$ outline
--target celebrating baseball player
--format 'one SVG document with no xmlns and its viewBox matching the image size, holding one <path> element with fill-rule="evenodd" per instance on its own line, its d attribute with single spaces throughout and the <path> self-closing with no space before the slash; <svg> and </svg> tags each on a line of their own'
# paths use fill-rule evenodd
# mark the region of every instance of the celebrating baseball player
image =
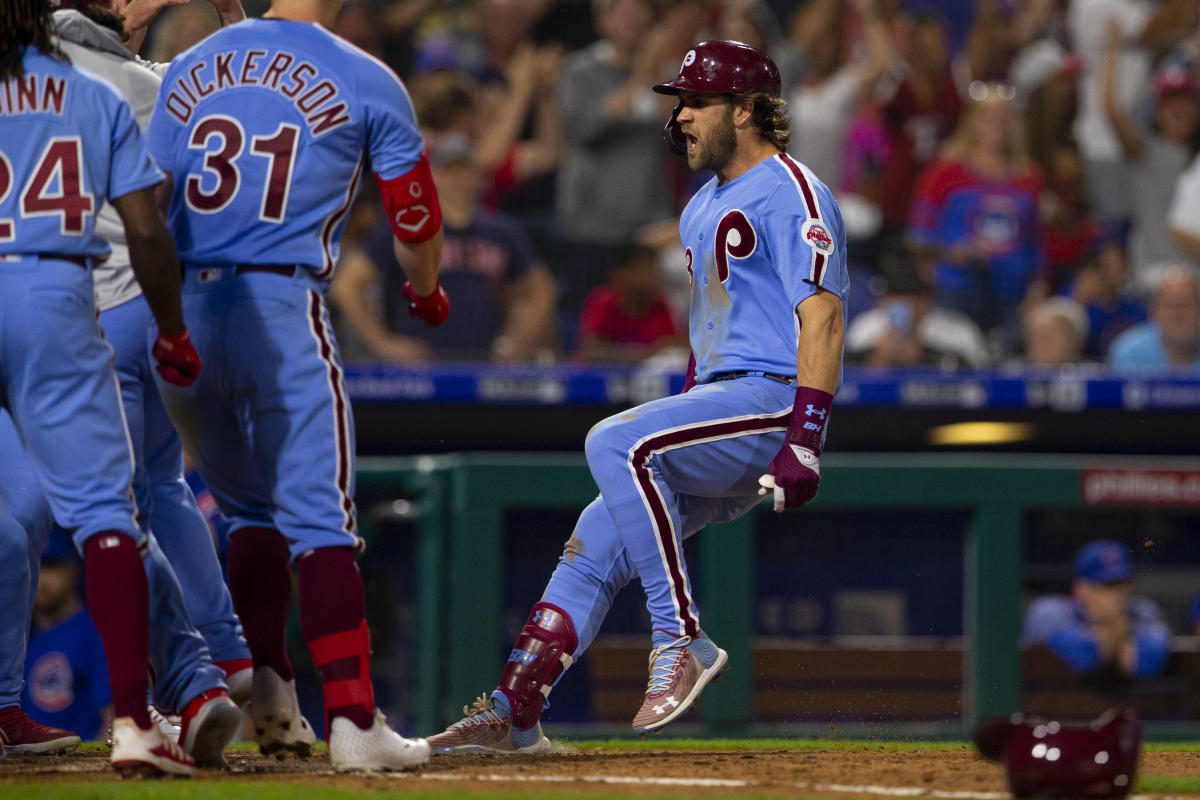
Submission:
<svg viewBox="0 0 1200 800">
<path fill-rule="evenodd" d="M 47 0 L 6 0 L 0 7 L 0 81 L 5 83 L 0 110 L 0 400 L 10 414 L 59 525 L 70 533 L 84 558 L 87 602 L 106 654 L 114 710 L 112 764 L 120 771 L 191 774 L 195 762 L 151 724 L 146 705 L 151 593 L 141 553 L 152 544 L 139 525 L 131 486 L 133 449 L 125 423 L 110 347 L 102 340 L 96 320 L 91 265 L 111 250 L 95 229 L 97 212 L 110 201 L 125 231 L 130 265 L 157 324 L 148 328 L 158 369 L 171 382 L 185 386 L 197 378 L 201 365 L 182 320 L 176 252 L 155 201 L 152 188 L 164 178 L 149 157 L 129 105 L 109 86 L 73 68 L 58 47 Z M 4 557 L 1 584 L 8 609 L 26 608 L 29 589 L 28 560 Z M 26 534 L 7 511 L 0 516 L 5 539 Z M 13 617 L 19 630 L 17 649 L 3 648 L 5 657 L 24 657 L 25 621 Z"/>
<path fill-rule="evenodd" d="M 174 60 L 163 81 L 147 135 L 151 152 L 174 181 L 169 220 L 185 268 L 183 302 L 206 371 L 195 385 L 184 388 L 160 381 L 164 402 L 200 472 L 232 525 L 228 561 L 230 589 L 250 647 L 254 670 L 250 711 L 261 750 L 307 752 L 314 736 L 299 713 L 286 646 L 286 623 L 292 592 L 291 560 L 298 560 L 300 625 L 316 666 L 321 670 L 331 760 L 338 771 L 407 769 L 429 760 L 425 741 L 404 739 L 389 728 L 374 703 L 362 580 L 355 562 L 354 428 L 324 295 L 338 258 L 338 244 L 366 163 L 370 163 L 399 246 L 410 248 L 405 292 L 413 314 L 432 326 L 445 321 L 450 305 L 437 280 L 443 234 L 436 193 L 408 95 L 394 74 L 378 61 L 328 32 L 342 0 L 277 0 L 264 18 L 228 26 Z"/>
<path fill-rule="evenodd" d="M 679 221 L 684 264 L 691 277 L 690 339 L 694 357 L 684 394 L 653 401 L 598 423 L 587 436 L 586 457 L 601 494 L 583 512 L 544 593 L 515 642 L 492 696 L 478 698 L 466 717 L 428 740 L 435 752 L 473 748 L 501 752 L 536 752 L 549 747 L 538 722 L 552 686 L 592 642 L 617 592 L 635 576 L 641 578 L 653 627 L 649 680 L 643 705 L 632 718 L 635 731 L 652 732 L 679 718 L 727 667 L 727 656 L 703 631 L 682 552 L 682 542 L 710 522 L 725 522 L 748 512 L 764 493 L 772 494 L 775 511 L 798 507 L 814 497 L 820 480 L 819 459 L 840 374 L 845 313 L 841 300 L 848 288 L 844 226 L 829 189 L 785 152 L 790 135 L 777 68 L 764 53 L 735 41 L 708 41 L 686 52 L 678 77 L 653 89 L 679 98 L 664 134 L 671 149 L 685 155 L 690 169 L 716 172 L 691 200 Z"/>
</svg>

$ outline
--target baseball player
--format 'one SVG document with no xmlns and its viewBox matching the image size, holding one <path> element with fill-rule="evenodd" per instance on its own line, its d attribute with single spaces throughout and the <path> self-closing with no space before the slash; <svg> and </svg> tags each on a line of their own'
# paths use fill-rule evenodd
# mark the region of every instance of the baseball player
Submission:
<svg viewBox="0 0 1200 800">
<path fill-rule="evenodd" d="M 57 47 L 47 0 L 6 0 L 0 7 L 0 203 L 0 399 L 11 415 L 59 526 L 70 533 L 83 558 L 88 606 L 104 645 L 114 709 L 112 764 L 120 772 L 192 773 L 194 762 L 150 723 L 146 705 L 150 591 L 140 552 L 148 542 L 137 521 L 131 486 L 132 452 L 109 348 L 101 338 L 96 318 L 90 264 L 111 250 L 94 229 L 96 213 L 106 200 L 112 203 L 126 230 L 131 265 L 157 322 L 152 351 L 166 379 L 188 385 L 199 375 L 200 363 L 183 324 L 175 249 L 155 203 L 153 189 L 163 178 L 148 156 L 128 104 L 109 86 L 74 69 Z M 28 598 L 29 563 L 3 561 L 5 591 L 17 590 L 7 608 L 21 608 Z"/>
<path fill-rule="evenodd" d="M 154 697 L 159 708 L 180 713 L 182 747 L 201 766 L 224 766 L 222 750 L 240 725 L 240 714 L 228 698 L 223 678 L 229 677 L 243 703 L 250 691 L 249 652 L 240 631 L 207 528 L 182 475 L 182 447 L 157 394 L 146 337 L 151 315 L 131 270 L 121 220 L 107 203 L 96 214 L 96 231 L 111 244 L 112 254 L 92 270 L 97 304 L 106 340 L 113 346 L 127 420 L 135 452 L 134 489 L 143 528 L 149 537 L 144 557 L 152 595 L 151 660 L 155 673 Z M 105 2 L 76 1 L 79 10 L 59 9 L 53 17 L 62 50 L 76 67 L 106 79 L 131 103 L 135 120 L 142 130 L 148 122 L 160 81 L 153 72 L 137 64 L 122 44 L 123 26 Z M 30 534 L 30 552 L 37 553 L 44 538 L 49 506 L 30 497 L 15 504 L 23 512 L 14 514 Z M 19 443 L 3 472 L 16 474 L 18 485 L 11 490 L 0 484 L 0 494 L 18 491 L 23 483 L 20 466 L 29 462 L 18 456 Z M 0 419 L 0 443 L 16 433 Z M 31 585 L 36 587 L 38 560 L 30 558 Z M 176 576 L 167 559 L 184 566 Z M 197 623 L 206 640 L 200 640 L 189 619 Z M 11 741 L 12 728 L 4 728 Z"/>
<path fill-rule="evenodd" d="M 174 60 L 166 74 L 147 134 L 152 155 L 174 180 L 169 219 L 184 265 L 184 304 L 198 350 L 207 363 L 204 376 L 190 389 L 159 382 L 164 401 L 201 475 L 231 522 L 228 573 L 232 596 L 252 653 L 254 672 L 250 711 L 261 750 L 306 749 L 296 697 L 284 636 L 292 586 L 290 560 L 298 560 L 300 620 L 313 660 L 322 673 L 331 761 L 339 771 L 407 769 L 428 761 L 429 749 L 423 740 L 405 740 L 389 728 L 374 703 L 362 582 L 355 560 L 354 431 L 341 365 L 324 298 L 338 255 L 338 244 L 364 169 L 369 162 L 398 242 L 412 250 L 406 290 L 411 312 L 433 326 L 444 321 L 450 306 L 436 279 L 443 239 L 436 193 L 406 89 L 386 66 L 327 31 L 340 8 L 340 0 L 278 0 L 264 18 L 228 26 Z"/>
<path fill-rule="evenodd" d="M 764 492 L 773 494 L 775 511 L 801 506 L 816 494 L 820 476 L 819 458 L 840 373 L 844 320 L 841 298 L 848 289 L 845 236 L 841 216 L 829 190 L 806 168 L 785 154 L 790 134 L 776 67 L 765 54 L 735 41 L 708 41 L 688 50 L 677 78 L 654 89 L 679 98 L 664 134 L 672 148 L 686 155 L 689 168 L 717 173 L 692 198 L 679 221 L 684 264 L 691 277 L 690 340 L 694 356 L 684 394 L 654 401 L 600 422 L 590 431 L 584 450 L 601 495 L 584 510 L 544 593 L 518 637 L 492 696 L 479 698 L 466 717 L 428 740 L 435 752 L 472 748 L 503 752 L 537 752 L 549 746 L 538 721 L 551 687 L 592 642 L 617 592 L 636 575 L 642 582 L 654 631 L 645 701 L 632 720 L 636 732 L 653 732 L 681 716 L 727 665 L 727 655 L 704 634 L 682 553 L 682 542 L 710 522 L 729 521 L 749 511 Z"/>
</svg>

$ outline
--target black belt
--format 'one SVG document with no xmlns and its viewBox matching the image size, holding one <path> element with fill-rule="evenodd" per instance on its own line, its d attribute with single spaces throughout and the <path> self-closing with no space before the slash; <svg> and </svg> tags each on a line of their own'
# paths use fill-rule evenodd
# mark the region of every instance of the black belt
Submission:
<svg viewBox="0 0 1200 800">
<path fill-rule="evenodd" d="M 235 269 L 236 274 L 254 273 L 258 272 L 282 275 L 289 277 L 293 277 L 298 269 L 297 265 L 252 264 L 238 264 Z"/>
<path fill-rule="evenodd" d="M 795 376 L 789 376 L 777 374 L 746 370 L 741 370 L 737 371 L 730 371 L 717 373 L 713 375 L 709 382 L 715 382 L 733 380 L 738 378 L 751 376 L 758 377 L 764 377 L 789 385 L 793 384 L 796 380 Z"/>
</svg>

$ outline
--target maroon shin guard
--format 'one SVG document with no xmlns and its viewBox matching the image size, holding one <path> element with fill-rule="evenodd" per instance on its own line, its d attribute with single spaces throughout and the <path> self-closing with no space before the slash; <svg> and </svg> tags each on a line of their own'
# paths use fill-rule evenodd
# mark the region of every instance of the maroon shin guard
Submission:
<svg viewBox="0 0 1200 800">
<path fill-rule="evenodd" d="M 501 676 L 499 688 L 509 700 L 514 725 L 521 730 L 532 728 L 538 721 L 551 687 L 558 678 L 573 662 L 572 656 L 579 643 L 570 618 L 559 607 L 540 601 L 533 608 L 529 619 L 518 636 Z"/>
<path fill-rule="evenodd" d="M 114 530 L 96 534 L 87 540 L 85 547 L 85 582 L 89 612 L 101 638 L 108 668 L 114 714 L 117 718 L 129 716 L 142 730 L 151 727 L 146 703 L 148 687 L 147 672 L 149 641 L 149 590 L 143 562 L 133 539 Z"/>
<path fill-rule="evenodd" d="M 334 717 L 346 717 L 364 731 L 372 725 L 375 708 L 369 662 L 370 648 L 369 631 L 365 618 L 365 604 L 362 580 L 351 548 L 317 548 L 301 559 L 299 565 L 300 620 L 303 634 L 315 664 L 322 672 L 327 731 Z"/>
<path fill-rule="evenodd" d="M 286 648 L 286 624 L 292 596 L 292 575 L 287 541 L 278 530 L 262 527 L 247 527 L 238 530 L 231 536 L 228 560 L 228 581 L 235 610 L 242 622 L 244 634 L 256 667 L 271 667 L 285 680 L 292 680 L 293 674 Z"/>
</svg>

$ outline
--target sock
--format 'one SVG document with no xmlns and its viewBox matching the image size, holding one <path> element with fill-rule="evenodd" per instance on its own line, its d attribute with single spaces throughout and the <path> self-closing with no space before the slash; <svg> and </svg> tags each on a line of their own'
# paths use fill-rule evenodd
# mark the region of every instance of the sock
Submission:
<svg viewBox="0 0 1200 800">
<path fill-rule="evenodd" d="M 370 648 L 362 580 L 351 548 L 327 547 L 314 550 L 299 561 L 300 618 L 302 631 L 316 665 L 322 673 L 327 730 L 335 717 L 345 717 L 364 731 L 372 726 L 375 708 L 369 663 Z"/>
<path fill-rule="evenodd" d="M 293 671 L 287 654 L 286 639 L 287 616 L 291 606 L 292 575 L 287 541 L 278 530 L 262 527 L 248 527 L 237 530 L 230 538 L 228 561 L 228 582 L 235 610 L 242 623 L 244 635 L 250 650 L 254 667 L 271 667 L 285 680 L 293 680 Z"/>
<path fill-rule="evenodd" d="M 514 724 L 511 728 L 511 740 L 516 747 L 522 748 L 534 745 L 539 741 L 540 733 L 537 724 L 526 730 L 519 729 Z M 499 713 L 501 717 L 512 718 L 511 710 L 507 696 L 498 689 L 491 694 L 491 701 L 495 710 Z"/>
<path fill-rule="evenodd" d="M 149 643 L 149 591 L 145 569 L 134 540 L 128 536 L 114 531 L 105 531 L 93 536 L 86 541 L 84 564 L 87 602 L 90 614 L 103 644 L 109 675 L 114 717 L 131 717 L 138 728 L 147 729 L 151 726 L 146 703 L 148 689 L 147 670 Z"/>
</svg>

